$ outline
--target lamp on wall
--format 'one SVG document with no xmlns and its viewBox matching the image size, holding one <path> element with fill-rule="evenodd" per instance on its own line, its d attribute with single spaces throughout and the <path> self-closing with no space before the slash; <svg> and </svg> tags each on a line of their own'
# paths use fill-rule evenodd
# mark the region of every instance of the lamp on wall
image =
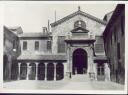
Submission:
<svg viewBox="0 0 128 95">
<path fill-rule="evenodd" d="M 16 52 L 16 50 L 17 49 L 13 48 L 13 51 Z"/>
</svg>

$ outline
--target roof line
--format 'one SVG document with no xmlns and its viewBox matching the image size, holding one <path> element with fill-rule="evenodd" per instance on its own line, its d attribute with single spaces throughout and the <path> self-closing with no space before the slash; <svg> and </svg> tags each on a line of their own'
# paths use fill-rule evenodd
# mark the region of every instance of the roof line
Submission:
<svg viewBox="0 0 128 95">
<path fill-rule="evenodd" d="M 105 25 L 108 24 L 106 22 L 96 17 L 84 12 L 80 10 L 79 10 L 75 12 L 65 17 L 64 17 L 61 19 L 57 21 L 50 24 L 51 26 L 52 27 L 53 27 L 71 18 L 78 14 L 85 16 L 94 20 L 97 22 L 98 22 Z"/>
</svg>

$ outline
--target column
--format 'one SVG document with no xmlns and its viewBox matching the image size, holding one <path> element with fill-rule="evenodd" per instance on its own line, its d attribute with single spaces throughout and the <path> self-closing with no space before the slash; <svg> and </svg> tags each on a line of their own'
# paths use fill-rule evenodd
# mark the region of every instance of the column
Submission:
<svg viewBox="0 0 128 95">
<path fill-rule="evenodd" d="M 67 44 L 67 59 L 68 57 L 67 64 L 68 62 L 67 67 L 67 77 L 70 78 L 70 63 L 71 65 L 70 60 L 70 46 L 71 45 Z"/>
<path fill-rule="evenodd" d="M 54 80 L 56 80 L 56 64 L 58 63 L 54 62 Z"/>
<path fill-rule="evenodd" d="M 94 68 L 95 72 L 95 80 L 97 80 L 97 68 L 98 70 L 97 65 L 99 63 L 94 63 L 95 69 Z"/>
<path fill-rule="evenodd" d="M 20 80 L 20 67 L 21 63 L 18 63 L 18 80 Z"/>
<path fill-rule="evenodd" d="M 43 80 L 47 80 L 47 64 L 49 63 L 44 63 L 45 65 L 45 79 Z"/>
<path fill-rule="evenodd" d="M 66 63 L 64 62 L 62 62 L 64 69 L 64 78 L 62 79 L 65 79 L 66 73 L 67 69 L 66 71 Z"/>
<path fill-rule="evenodd" d="M 38 64 L 40 63 L 36 62 L 35 65 L 36 63 L 36 73 L 35 80 L 38 80 Z"/>
<path fill-rule="evenodd" d="M 29 74 L 30 70 L 29 65 L 31 63 L 27 63 L 27 78 L 25 79 L 29 80 Z"/>
<path fill-rule="evenodd" d="M 104 71 L 105 77 L 105 81 L 110 81 L 110 69 L 107 63 L 104 63 Z"/>
</svg>

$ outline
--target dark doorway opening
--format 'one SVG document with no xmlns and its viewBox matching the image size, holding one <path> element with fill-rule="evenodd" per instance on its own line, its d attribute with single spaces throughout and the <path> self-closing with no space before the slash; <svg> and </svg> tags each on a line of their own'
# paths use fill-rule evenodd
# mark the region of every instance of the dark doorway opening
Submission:
<svg viewBox="0 0 128 95">
<path fill-rule="evenodd" d="M 35 80 L 36 74 L 36 64 L 34 63 L 30 63 L 29 66 L 30 71 L 29 74 L 29 80 Z"/>
<path fill-rule="evenodd" d="M 44 80 L 45 76 L 45 67 L 44 63 L 40 63 L 38 66 L 38 80 Z"/>
<path fill-rule="evenodd" d="M 47 80 L 54 80 L 54 64 L 52 63 L 48 63 L 47 68 Z"/>
<path fill-rule="evenodd" d="M 26 63 L 22 63 L 20 69 L 20 78 L 21 80 L 25 80 L 27 76 L 27 64 Z"/>
<path fill-rule="evenodd" d="M 56 80 L 60 80 L 64 78 L 64 67 L 62 63 L 58 63 L 56 66 Z"/>
<path fill-rule="evenodd" d="M 85 50 L 80 48 L 78 49 L 76 49 L 73 53 L 73 67 L 72 71 L 73 69 L 73 74 L 83 74 L 87 73 L 87 66 L 88 68 L 87 63 L 87 54 Z"/>
</svg>

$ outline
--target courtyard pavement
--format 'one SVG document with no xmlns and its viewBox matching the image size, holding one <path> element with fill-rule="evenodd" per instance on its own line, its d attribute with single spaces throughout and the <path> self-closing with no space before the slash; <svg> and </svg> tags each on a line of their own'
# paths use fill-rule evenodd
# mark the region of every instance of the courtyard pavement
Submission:
<svg viewBox="0 0 128 95">
<path fill-rule="evenodd" d="M 11 89 L 38 89 L 42 90 L 40 89 L 45 90 L 124 90 L 124 85 L 119 84 L 114 82 L 106 81 L 93 81 L 86 77 L 87 76 L 83 77 L 84 76 L 80 77 L 82 76 L 77 77 L 79 76 L 75 77 L 77 76 L 73 77 L 72 79 L 66 79 L 59 81 L 47 81 L 31 80 L 20 80 L 9 82 L 4 83 L 3 86 L 4 88 Z"/>
</svg>

